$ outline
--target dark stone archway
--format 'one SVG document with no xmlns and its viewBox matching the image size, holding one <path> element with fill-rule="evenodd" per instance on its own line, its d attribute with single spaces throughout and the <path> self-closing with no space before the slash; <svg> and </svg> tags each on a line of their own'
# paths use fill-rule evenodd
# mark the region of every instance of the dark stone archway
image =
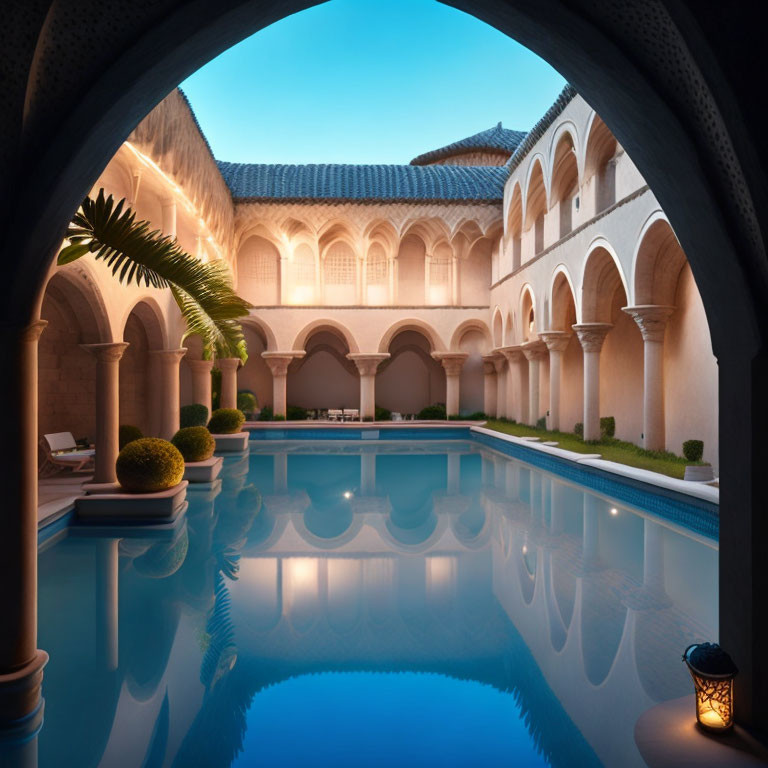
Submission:
<svg viewBox="0 0 768 768">
<path fill-rule="evenodd" d="M 768 366 L 765 313 L 768 300 L 764 238 L 766 231 L 766 154 L 761 115 L 764 71 L 754 66 L 763 50 L 760 3 L 726 4 L 694 0 L 453 0 L 449 3 L 480 17 L 534 50 L 564 74 L 599 113 L 634 160 L 668 214 L 688 256 L 705 305 L 720 370 L 721 522 L 721 639 L 741 668 L 736 714 L 743 723 L 765 726 L 768 721 L 768 664 L 760 648 L 768 590 L 768 571 L 759 567 L 766 534 L 766 490 L 761 476 L 768 454 L 761 428 L 767 417 Z M 6 371 L 29 370 L 29 337 L 21 329 L 35 317 L 44 277 L 72 212 L 117 148 L 140 119 L 185 76 L 231 45 L 269 23 L 313 4 L 305 0 L 168 0 L 142 4 L 105 0 L 37 0 L 6 4 L 0 39 L 5 58 L 0 98 L 0 203 L 3 279 L 0 319 L 5 328 L 0 363 Z M 17 458 L 5 462 L 0 472 L 7 507 L 0 523 L 0 613 L 11 623 L 34 633 L 34 616 L 18 607 L 20 593 L 34 598 L 33 511 L 36 504 L 32 436 L 25 435 L 33 412 L 28 377 L 6 377 L 0 392 L 11 407 L 4 423 L 6 445 L 22 436 Z M 19 665 L 19 640 L 10 636 L 0 641 L 0 675 Z"/>
</svg>

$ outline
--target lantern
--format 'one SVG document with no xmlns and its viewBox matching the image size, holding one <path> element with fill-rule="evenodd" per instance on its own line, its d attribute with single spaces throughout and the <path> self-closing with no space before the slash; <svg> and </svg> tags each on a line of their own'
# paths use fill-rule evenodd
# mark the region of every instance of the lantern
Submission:
<svg viewBox="0 0 768 768">
<path fill-rule="evenodd" d="M 696 718 L 701 727 L 714 732 L 724 732 L 733 726 L 733 680 L 738 671 L 730 656 L 716 644 L 710 643 L 690 645 L 683 654 L 683 659 L 686 663 L 694 683 L 696 700 Z"/>
</svg>

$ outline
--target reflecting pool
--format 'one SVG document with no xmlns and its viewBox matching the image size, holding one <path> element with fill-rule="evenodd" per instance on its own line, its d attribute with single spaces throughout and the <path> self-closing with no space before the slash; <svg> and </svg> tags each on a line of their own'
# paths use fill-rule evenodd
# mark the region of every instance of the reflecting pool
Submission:
<svg viewBox="0 0 768 768">
<path fill-rule="evenodd" d="M 70 525 L 40 544 L 40 646 L 51 654 L 44 681 L 45 719 L 37 744 L 37 764 L 44 767 L 137 766 L 464 766 L 642 766 L 632 733 L 638 716 L 653 704 L 691 692 L 681 653 L 688 643 L 716 638 L 717 540 L 504 453 L 475 439 L 380 441 L 251 441 L 249 455 L 227 458 L 222 478 L 212 486 L 190 488 L 187 513 L 169 528 L 101 528 Z"/>
</svg>

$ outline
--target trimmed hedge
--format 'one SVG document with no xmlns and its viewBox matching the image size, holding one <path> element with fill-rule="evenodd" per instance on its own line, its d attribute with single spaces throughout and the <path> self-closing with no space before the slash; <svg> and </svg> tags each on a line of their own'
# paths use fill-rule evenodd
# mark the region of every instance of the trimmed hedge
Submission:
<svg viewBox="0 0 768 768">
<path fill-rule="evenodd" d="M 243 390 L 237 393 L 237 408 L 245 414 L 252 414 L 257 411 L 258 406 L 256 397 L 250 390 Z"/>
<path fill-rule="evenodd" d="M 375 421 L 387 421 L 391 420 L 391 411 L 387 409 L 380 406 L 375 406 Z"/>
<path fill-rule="evenodd" d="M 599 419 L 601 436 L 603 438 L 607 437 L 611 438 L 615 436 L 616 423 L 615 422 L 615 417 L 602 417 Z"/>
<path fill-rule="evenodd" d="M 298 420 L 306 420 L 308 415 L 307 409 L 300 407 L 301 406 L 288 405 L 286 409 L 286 416 L 287 420 L 291 421 Z"/>
<path fill-rule="evenodd" d="M 546 417 L 541 417 L 537 420 L 536 424 L 536 428 L 540 430 L 546 430 L 547 425 L 546 424 Z"/>
<path fill-rule="evenodd" d="M 145 493 L 157 492 L 176 486 L 181 482 L 184 472 L 184 459 L 178 449 L 168 441 L 157 438 L 141 438 L 131 442 L 120 451 L 116 463 L 116 474 L 122 489 L 128 492 Z"/>
<path fill-rule="evenodd" d="M 259 416 L 259 420 L 264 421 L 271 421 L 273 418 L 273 409 L 270 405 L 266 405 L 262 407 Z"/>
<path fill-rule="evenodd" d="M 191 404 L 180 407 L 180 428 L 206 426 L 209 416 L 209 410 L 204 404 Z"/>
<path fill-rule="evenodd" d="M 213 413 L 209 422 L 208 427 L 209 431 L 214 434 L 233 434 L 241 431 L 242 426 L 245 420 L 244 414 L 239 409 L 217 409 Z"/>
<path fill-rule="evenodd" d="M 119 450 L 121 450 L 132 441 L 143 438 L 143 433 L 138 427 L 126 424 L 126 425 L 119 425 L 119 434 L 118 438 L 119 444 Z"/>
<path fill-rule="evenodd" d="M 422 409 L 417 415 L 418 419 L 435 420 L 447 420 L 445 404 L 437 404 L 429 405 Z"/>
<path fill-rule="evenodd" d="M 684 457 L 690 462 L 701 462 L 703 455 L 704 443 L 700 440 L 686 440 L 682 446 Z"/>
<path fill-rule="evenodd" d="M 579 422 L 577 422 L 574 426 L 574 431 L 573 429 L 574 434 L 580 437 L 584 436 L 583 435 L 583 423 Z"/>
<path fill-rule="evenodd" d="M 183 428 L 176 432 L 171 441 L 181 453 L 185 462 L 198 462 L 207 460 L 213 455 L 215 448 L 215 440 L 208 429 L 203 426 L 192 426 Z"/>
</svg>

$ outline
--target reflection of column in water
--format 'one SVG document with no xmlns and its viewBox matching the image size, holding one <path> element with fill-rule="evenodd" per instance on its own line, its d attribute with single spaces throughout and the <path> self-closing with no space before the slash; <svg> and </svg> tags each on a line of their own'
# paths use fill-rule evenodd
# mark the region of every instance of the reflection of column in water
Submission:
<svg viewBox="0 0 768 768">
<path fill-rule="evenodd" d="M 598 514 L 599 502 L 597 498 L 586 491 L 583 496 L 583 558 L 586 563 L 595 563 L 598 557 Z"/>
<path fill-rule="evenodd" d="M 0 729 L 0 767 L 5 768 L 38 768 L 38 735 L 43 724 L 44 706 L 42 701 L 36 711 L 19 722 L 15 723 L 13 728 Z"/>
<path fill-rule="evenodd" d="M 101 661 L 110 672 L 118 668 L 118 595 L 118 551 L 119 539 L 104 539 L 97 543 L 96 564 L 96 628 L 97 648 Z"/>
<path fill-rule="evenodd" d="M 287 489 L 287 453 L 275 453 L 274 458 L 273 479 L 274 493 L 277 494 L 284 493 Z"/>
<path fill-rule="evenodd" d="M 481 481 L 484 486 L 492 485 L 494 473 L 494 469 L 491 457 L 484 455 L 483 454 L 481 464 Z"/>
<path fill-rule="evenodd" d="M 534 471 L 530 471 L 531 495 L 531 499 L 530 503 L 532 522 L 544 525 L 543 510 L 542 477 L 540 472 Z"/>
<path fill-rule="evenodd" d="M 550 529 L 552 533 L 556 535 L 562 533 L 564 528 L 565 504 L 565 496 L 563 484 L 556 480 L 550 479 Z"/>
<path fill-rule="evenodd" d="M 447 493 L 450 495 L 458 495 L 460 491 L 460 467 L 461 455 L 457 453 L 447 453 Z"/>
<path fill-rule="evenodd" d="M 376 453 L 361 453 L 361 490 L 363 495 L 371 496 L 375 495 L 376 483 Z"/>
<path fill-rule="evenodd" d="M 506 484 L 506 465 L 508 462 L 501 456 L 493 456 L 494 474 L 494 484 L 497 489 L 504 491 Z"/>
<path fill-rule="evenodd" d="M 663 530 L 660 525 L 646 518 L 644 522 L 644 549 L 643 564 L 644 568 L 643 579 L 644 587 L 659 593 L 665 593 L 663 537 Z"/>
<path fill-rule="evenodd" d="M 505 493 L 510 500 L 519 500 L 520 496 L 520 465 L 514 461 L 507 461 L 505 471 Z"/>
</svg>

